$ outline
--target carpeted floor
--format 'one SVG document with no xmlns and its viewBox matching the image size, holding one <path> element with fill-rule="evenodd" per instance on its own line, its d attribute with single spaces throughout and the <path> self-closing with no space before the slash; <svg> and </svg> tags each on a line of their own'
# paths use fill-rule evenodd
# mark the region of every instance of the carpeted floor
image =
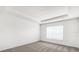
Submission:
<svg viewBox="0 0 79 59">
<path fill-rule="evenodd" d="M 34 42 L 36 43 L 32 43 L 27 45 L 20 46 L 15 48 L 8 49 L 1 52 L 79 52 L 79 49 L 77 48 L 65 46 L 56 44 L 53 44 L 45 42 Z"/>
</svg>

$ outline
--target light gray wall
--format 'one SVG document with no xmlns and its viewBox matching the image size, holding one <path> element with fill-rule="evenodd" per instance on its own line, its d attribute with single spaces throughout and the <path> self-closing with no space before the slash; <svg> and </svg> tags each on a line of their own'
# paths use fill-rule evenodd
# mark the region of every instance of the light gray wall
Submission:
<svg viewBox="0 0 79 59">
<path fill-rule="evenodd" d="M 22 45 L 34 42 L 39 40 L 39 26 L 40 28 L 39 24 L 27 18 L 22 17 L 19 15 L 15 13 L 12 13 L 8 11 L 4 11 L 0 13 L 0 51 L 3 50 L 10 48 L 16 47 Z"/>
<path fill-rule="evenodd" d="M 77 37 L 78 37 L 77 34 L 78 32 L 77 31 L 79 26 L 77 25 L 79 25 L 77 21 L 79 20 L 77 19 L 71 19 L 69 20 L 63 21 L 50 23 L 46 24 L 41 24 L 41 40 L 44 41 L 55 43 L 65 45 L 76 47 L 79 47 L 79 41 Z M 49 26 L 60 25 L 58 24 L 63 24 L 64 26 L 64 34 L 63 32 L 64 35 L 63 40 L 56 40 L 52 39 L 52 40 L 46 38 L 46 27 Z M 78 26 L 78 27 L 77 28 L 77 26 Z"/>
</svg>

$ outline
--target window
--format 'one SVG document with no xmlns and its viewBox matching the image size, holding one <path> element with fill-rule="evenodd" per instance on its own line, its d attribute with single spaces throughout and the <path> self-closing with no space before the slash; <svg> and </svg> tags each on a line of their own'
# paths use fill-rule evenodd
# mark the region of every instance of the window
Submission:
<svg viewBox="0 0 79 59">
<path fill-rule="evenodd" d="M 60 25 L 56 26 L 51 26 L 47 27 L 47 39 L 54 39 L 59 40 L 63 40 L 63 25 Z"/>
</svg>

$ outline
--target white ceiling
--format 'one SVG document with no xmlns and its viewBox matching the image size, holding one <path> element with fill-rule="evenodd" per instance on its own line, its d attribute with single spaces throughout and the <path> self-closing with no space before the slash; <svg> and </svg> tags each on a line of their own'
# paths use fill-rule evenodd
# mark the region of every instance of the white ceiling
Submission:
<svg viewBox="0 0 79 59">
<path fill-rule="evenodd" d="M 20 7 L 10 7 L 11 9 L 23 14 L 27 17 L 28 17 L 35 20 L 39 22 L 42 20 L 48 19 L 51 18 L 62 15 L 67 14 L 67 7 L 61 6 L 22 6 Z"/>
<path fill-rule="evenodd" d="M 17 7 L 10 6 L 12 7 L 7 7 L 8 10 L 11 10 L 18 13 L 23 15 L 24 16 L 39 22 L 43 20 L 44 20 L 56 17 L 64 15 L 68 15 L 68 17 L 71 16 L 79 16 L 79 10 L 78 12 L 79 8 L 78 5 L 76 8 L 74 5 L 74 7 L 60 6 L 15 6 Z M 0 11 L 1 10 L 5 8 L 0 7 Z"/>
</svg>

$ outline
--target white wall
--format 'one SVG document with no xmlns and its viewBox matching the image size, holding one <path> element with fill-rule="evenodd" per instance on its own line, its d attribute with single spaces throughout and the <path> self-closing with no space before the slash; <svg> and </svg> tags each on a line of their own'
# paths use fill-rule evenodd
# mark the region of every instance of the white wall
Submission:
<svg viewBox="0 0 79 59">
<path fill-rule="evenodd" d="M 78 45 L 79 47 L 79 18 L 77 21 L 77 37 L 78 39 L 77 38 Z"/>
<path fill-rule="evenodd" d="M 15 13 L 12 13 L 8 11 L 9 12 L 6 11 L 4 11 L 0 13 L 0 51 L 3 50 L 10 48 L 16 47 L 22 45 L 34 42 L 39 40 L 39 24 L 27 18 L 22 17 L 19 15 Z"/>
<path fill-rule="evenodd" d="M 16 24 L 17 28 L 16 26 L 17 30 L 17 32 L 18 36 L 17 34 L 18 38 L 18 43 L 20 44 L 21 43 L 25 44 L 37 41 L 40 39 L 40 35 L 39 37 L 40 33 L 40 25 L 37 23 L 28 19 L 17 19 L 17 22 L 16 20 L 17 23 Z"/>
<path fill-rule="evenodd" d="M 55 43 L 65 45 L 76 47 L 79 47 L 79 39 L 77 37 L 77 32 L 78 34 L 77 29 L 78 31 L 77 26 L 78 26 L 77 23 L 78 19 L 73 19 L 64 21 L 59 22 L 55 22 L 46 24 L 41 24 L 41 40 L 44 41 Z M 52 39 L 52 40 L 46 38 L 46 27 L 49 26 L 56 25 L 59 24 L 57 25 L 62 24 L 64 25 L 64 37 L 63 38 L 65 39 L 61 40 L 56 40 Z"/>
</svg>

